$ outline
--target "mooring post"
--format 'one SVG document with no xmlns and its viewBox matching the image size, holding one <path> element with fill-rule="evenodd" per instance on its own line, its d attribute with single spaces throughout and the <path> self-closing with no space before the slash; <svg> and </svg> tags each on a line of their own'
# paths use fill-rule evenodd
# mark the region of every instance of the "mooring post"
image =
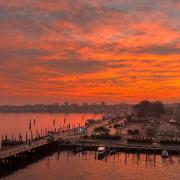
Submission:
<svg viewBox="0 0 180 180">
<path fill-rule="evenodd" d="M 125 151 L 125 166 L 127 163 L 127 153 Z"/>
<path fill-rule="evenodd" d="M 20 140 L 22 143 L 22 136 L 20 132 Z"/>
<path fill-rule="evenodd" d="M 33 134 L 31 129 L 31 142 L 33 139 Z"/>
<path fill-rule="evenodd" d="M 146 153 L 146 164 L 147 166 L 148 156 L 147 158 L 148 155 Z"/>
<path fill-rule="evenodd" d="M 136 154 L 137 158 L 137 165 L 138 167 L 138 163 L 139 159 L 138 154 Z"/>
<path fill-rule="evenodd" d="M 172 163 L 172 157 L 170 155 L 170 163 Z"/>
<path fill-rule="evenodd" d="M 22 137 L 19 131 L 19 142 L 22 142 Z"/>
<path fill-rule="evenodd" d="M 2 133 L 2 142 L 4 139 L 4 135 Z"/>
<path fill-rule="evenodd" d="M 26 134 L 26 143 L 28 139 L 27 131 Z"/>
<path fill-rule="evenodd" d="M 69 144 L 68 146 L 68 158 L 69 156 Z"/>
<path fill-rule="evenodd" d="M 37 140 L 38 136 L 38 130 L 36 128 L 36 136 L 35 136 Z"/>
<path fill-rule="evenodd" d="M 29 131 L 31 131 L 31 119 L 29 122 Z"/>
</svg>

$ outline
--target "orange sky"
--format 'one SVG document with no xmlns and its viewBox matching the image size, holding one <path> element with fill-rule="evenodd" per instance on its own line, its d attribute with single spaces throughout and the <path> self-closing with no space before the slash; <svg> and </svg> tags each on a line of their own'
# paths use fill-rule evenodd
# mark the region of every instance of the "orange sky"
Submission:
<svg viewBox="0 0 180 180">
<path fill-rule="evenodd" d="M 144 99 L 155 100 L 161 100 L 165 102 L 176 102 L 180 100 L 180 1 L 176 0 L 110 0 L 40 0 L 36 1 L 32 0 L 27 1 L 21 0 L 7 0 L 5 1 L 0 1 L 0 104 L 11 104 L 44 103 L 63 102 L 67 100 L 71 102 L 96 102 L 105 101 L 109 103 L 126 102 L 136 102 Z"/>
</svg>

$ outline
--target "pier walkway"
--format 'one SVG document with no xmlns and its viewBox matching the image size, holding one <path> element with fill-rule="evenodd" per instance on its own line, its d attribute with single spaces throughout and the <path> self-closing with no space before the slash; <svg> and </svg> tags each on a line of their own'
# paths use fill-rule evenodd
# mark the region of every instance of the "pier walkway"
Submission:
<svg viewBox="0 0 180 180">
<path fill-rule="evenodd" d="M 132 143 L 134 144 L 128 143 L 130 144 L 115 141 L 109 140 L 77 140 L 79 141 L 75 141 L 70 144 L 63 143 L 59 144 L 60 147 L 71 148 L 81 147 L 85 149 L 90 150 L 92 149 L 97 150 L 99 146 L 105 146 L 111 149 L 115 149 L 114 148 L 120 151 L 121 152 L 125 152 L 142 153 L 146 153 L 161 154 L 163 150 L 167 150 L 171 155 L 180 155 L 180 146 L 178 145 L 163 145 L 157 144 L 159 145 L 148 144 L 144 144 Z"/>
</svg>

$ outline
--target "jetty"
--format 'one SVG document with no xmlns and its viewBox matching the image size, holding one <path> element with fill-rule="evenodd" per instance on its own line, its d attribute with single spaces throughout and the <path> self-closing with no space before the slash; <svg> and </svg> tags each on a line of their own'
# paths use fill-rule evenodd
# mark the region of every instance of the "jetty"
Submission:
<svg viewBox="0 0 180 180">
<path fill-rule="evenodd" d="M 117 152 L 134 153 L 142 153 L 157 154 L 161 154 L 164 149 L 166 149 L 169 153 L 171 155 L 180 155 L 180 146 L 176 145 L 172 146 L 162 145 L 157 145 L 139 144 L 125 144 L 104 140 L 95 141 L 81 140 L 70 141 L 72 142 L 63 141 L 59 142 L 58 146 L 62 149 L 68 150 L 71 149 L 78 148 L 82 148 L 88 151 L 92 150 L 96 151 L 100 145 L 101 147 L 102 145 L 107 147 L 110 149 L 115 149 L 119 151 Z"/>
</svg>

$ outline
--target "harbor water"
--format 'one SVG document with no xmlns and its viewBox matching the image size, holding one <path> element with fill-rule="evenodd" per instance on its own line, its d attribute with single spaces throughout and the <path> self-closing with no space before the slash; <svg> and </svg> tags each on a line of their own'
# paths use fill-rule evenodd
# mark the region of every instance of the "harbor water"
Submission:
<svg viewBox="0 0 180 180">
<path fill-rule="evenodd" d="M 1 140 L 3 136 L 4 139 L 6 135 L 9 139 L 16 138 L 18 141 L 19 135 L 19 133 L 22 137 L 24 141 L 27 133 L 28 138 L 31 138 L 31 132 L 35 138 L 37 132 L 40 134 L 44 135 L 46 129 L 47 130 L 54 130 L 60 128 L 65 128 L 69 125 L 72 127 L 84 126 L 85 123 L 87 119 L 99 119 L 103 116 L 100 114 L 82 114 L 74 113 L 66 114 L 58 113 L 54 114 L 44 113 L 37 114 L 29 113 L 19 113 L 21 114 L 15 113 L 7 113 L 3 114 L 0 114 L 0 136 Z"/>
<path fill-rule="evenodd" d="M 70 151 L 62 151 L 61 149 L 57 149 L 54 153 L 27 165 L 22 169 L 18 169 L 1 179 L 8 180 L 55 180 L 59 179 L 62 180 L 109 180 L 109 179 L 114 180 L 122 179 L 123 180 L 162 180 L 179 180 L 180 174 L 179 167 L 180 169 L 180 157 L 176 156 L 170 156 L 169 158 L 165 159 L 158 155 L 142 154 L 135 154 L 117 153 L 111 156 L 109 155 L 101 160 L 97 160 L 96 152 L 92 151 L 81 153 L 74 154 Z M 37 130 L 48 128 L 49 130 L 61 127 L 68 124 L 75 125 L 84 125 L 86 119 L 90 119 L 94 118 L 97 119 L 101 118 L 101 115 L 83 114 L 0 114 L 0 133 L 9 137 L 13 136 L 18 138 L 18 134 L 21 133 L 24 139 L 25 134 L 29 132 L 29 123 L 31 120 L 31 130 L 35 134 Z"/>
<path fill-rule="evenodd" d="M 119 153 L 115 155 L 107 157 L 101 160 L 96 159 L 95 151 L 88 152 L 84 154 L 80 153 L 78 154 L 74 154 L 70 152 L 64 151 L 62 152 L 57 152 L 43 159 L 28 166 L 24 169 L 19 170 L 8 176 L 3 179 L 8 180 L 46 180 L 58 180 L 56 179 L 65 180 L 114 180 L 119 180 L 117 179 L 126 180 L 179 180 L 180 172 L 179 173 L 180 162 L 180 158 L 176 156 L 167 159 L 163 159 L 158 155 L 147 155 L 143 154 L 139 155 Z"/>
</svg>

